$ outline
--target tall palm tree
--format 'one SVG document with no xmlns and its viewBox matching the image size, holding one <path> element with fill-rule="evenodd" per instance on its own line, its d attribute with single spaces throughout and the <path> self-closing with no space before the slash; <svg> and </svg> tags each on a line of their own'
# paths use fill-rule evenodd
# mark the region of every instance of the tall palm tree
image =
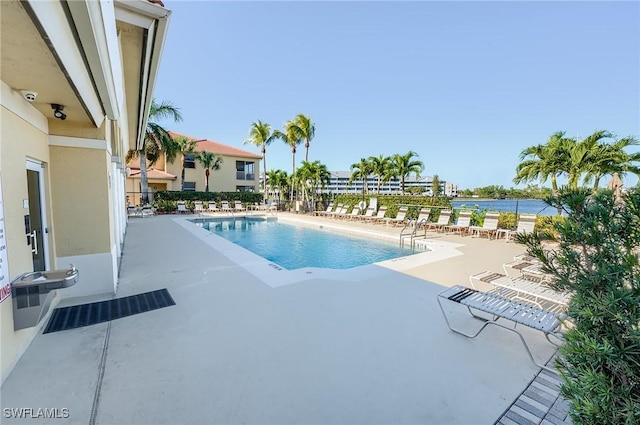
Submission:
<svg viewBox="0 0 640 425">
<path fill-rule="evenodd" d="M 349 180 L 350 183 L 360 178 L 363 182 L 363 197 L 368 191 L 368 177 L 372 172 L 372 166 L 370 162 L 365 158 L 361 158 L 360 162 L 352 164 L 350 167 L 352 173 Z"/>
<path fill-rule="evenodd" d="M 222 163 L 222 157 L 216 156 L 214 153 L 206 151 L 201 151 L 196 155 L 196 159 L 205 169 L 205 192 L 209 192 L 209 183 L 210 169 L 216 171 L 220 170 Z"/>
<path fill-rule="evenodd" d="M 528 147 L 521 152 L 520 157 L 521 162 L 516 169 L 516 175 L 513 181 L 517 184 L 524 182 L 528 182 L 538 180 L 543 183 L 550 178 L 552 187 L 552 192 L 555 197 L 558 193 L 557 177 L 564 173 L 568 174 L 570 169 L 570 149 L 575 143 L 574 139 L 565 138 L 565 132 L 555 132 L 549 139 L 546 144 Z"/>
<path fill-rule="evenodd" d="M 311 118 L 302 114 L 298 114 L 292 121 L 292 130 L 297 133 L 297 134 L 300 139 L 305 141 L 305 161 L 309 162 L 308 161 L 308 153 L 310 145 L 310 141 L 314 138 L 315 134 L 315 125 L 311 119 Z"/>
<path fill-rule="evenodd" d="M 149 202 L 149 193 L 147 173 L 147 165 L 153 165 L 158 159 L 163 152 L 167 160 L 173 161 L 177 154 L 173 140 L 169 133 L 159 124 L 156 121 L 171 119 L 175 122 L 182 122 L 182 116 L 178 108 L 166 101 L 159 103 L 154 98 L 150 107 L 142 149 L 128 152 L 126 158 L 127 162 L 135 157 L 139 157 L 140 161 L 140 178 L 142 203 L 145 204 Z"/>
<path fill-rule="evenodd" d="M 275 134 L 271 132 L 271 126 L 259 120 L 251 124 L 251 126 L 249 138 L 245 139 L 244 144 L 252 144 L 260 148 L 263 158 L 263 165 L 264 179 L 263 181 L 264 195 L 265 202 L 267 198 L 266 183 L 266 174 L 267 170 L 266 163 L 266 146 L 268 145 L 277 138 Z"/>
<path fill-rule="evenodd" d="M 403 155 L 396 154 L 392 156 L 392 166 L 394 170 L 394 174 L 401 178 L 401 192 L 405 194 L 405 180 L 412 172 L 417 178 L 424 169 L 424 165 L 422 161 L 413 158 L 418 157 L 417 153 L 410 151 Z"/>
<path fill-rule="evenodd" d="M 196 142 L 193 140 L 184 136 L 178 136 L 173 139 L 175 146 L 175 151 L 181 155 L 181 163 L 182 167 L 181 172 L 181 191 L 184 191 L 184 187 L 186 163 L 186 155 L 195 153 Z M 170 162 L 174 162 L 171 159 Z"/>
<path fill-rule="evenodd" d="M 391 165 L 391 158 L 387 156 L 381 154 L 377 157 L 371 156 L 369 158 L 369 162 L 371 166 L 371 173 L 377 176 L 377 193 L 380 193 L 381 188 L 381 184 L 389 181 L 391 177 L 390 169 Z"/>
<path fill-rule="evenodd" d="M 295 128 L 295 123 L 292 121 L 288 121 L 285 125 L 284 132 L 277 130 L 274 131 L 274 137 L 281 140 L 291 148 L 292 156 L 292 172 L 291 177 L 293 180 L 295 173 L 296 167 L 295 160 L 295 156 L 297 147 L 302 141 L 300 134 Z M 290 200 L 293 200 L 293 195 L 294 183 L 292 180 L 291 189 L 291 195 Z"/>
</svg>

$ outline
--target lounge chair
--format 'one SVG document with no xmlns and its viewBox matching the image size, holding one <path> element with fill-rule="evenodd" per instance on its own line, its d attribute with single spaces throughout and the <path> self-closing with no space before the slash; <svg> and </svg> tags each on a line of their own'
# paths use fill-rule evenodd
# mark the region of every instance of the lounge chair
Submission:
<svg viewBox="0 0 640 425">
<path fill-rule="evenodd" d="M 188 210 L 184 201 L 178 201 L 177 206 L 177 212 L 181 214 L 184 213 L 190 213 L 190 211 Z"/>
<path fill-rule="evenodd" d="M 142 217 L 144 217 L 151 216 L 156 214 L 156 209 L 154 208 L 150 205 L 146 205 L 142 207 L 140 213 Z"/>
<path fill-rule="evenodd" d="M 203 202 L 201 201 L 194 201 L 194 212 L 197 214 L 202 214 L 202 212 L 204 212 Z"/>
<path fill-rule="evenodd" d="M 452 214 L 452 210 L 442 210 L 439 217 L 437 222 L 431 222 L 426 224 L 426 230 L 432 230 L 439 231 L 439 229 L 443 228 L 448 225 Z"/>
<path fill-rule="evenodd" d="M 230 206 L 228 201 L 222 201 L 221 204 L 221 208 L 222 212 L 233 212 L 233 208 L 231 207 Z"/>
<path fill-rule="evenodd" d="M 233 209 L 238 212 L 241 211 L 246 211 L 246 208 L 243 206 L 241 201 L 237 200 L 235 200 Z"/>
<path fill-rule="evenodd" d="M 508 326 L 498 322 L 501 318 L 542 332 L 551 345 L 558 346 L 564 339 L 560 328 L 566 315 L 556 314 L 547 310 L 526 303 L 508 299 L 497 294 L 482 292 L 462 286 L 456 286 L 446 289 L 437 295 L 437 299 L 446 323 L 451 330 L 468 338 L 476 338 L 488 325 L 493 325 L 517 334 L 524 346 L 531 361 L 540 368 L 550 371 L 554 370 L 536 361 L 523 335 L 516 326 Z M 473 318 L 478 319 L 483 325 L 472 334 L 452 327 L 442 303 L 446 300 L 464 305 Z M 488 319 L 475 314 L 472 309 L 489 314 L 492 318 Z M 550 337 L 554 338 L 558 342 L 553 341 Z"/>
<path fill-rule="evenodd" d="M 316 211 L 315 210 L 314 215 L 319 216 L 323 216 L 327 214 L 328 213 L 332 212 L 333 208 L 333 202 L 331 202 L 326 209 L 327 210 L 321 211 Z"/>
<path fill-rule="evenodd" d="M 393 223 L 394 227 L 398 224 L 406 223 L 405 222 L 405 218 L 408 211 L 408 207 L 401 207 L 398 212 L 395 218 L 385 218 L 383 219 L 386 225 Z"/>
<path fill-rule="evenodd" d="M 340 210 L 341 211 L 337 211 L 331 216 L 334 218 L 341 219 L 348 214 L 349 206 L 344 204 Z"/>
<path fill-rule="evenodd" d="M 370 218 L 365 219 L 365 221 L 368 221 L 374 223 L 374 224 L 379 223 L 383 223 L 388 207 L 383 205 L 378 210 L 377 214 L 374 216 Z"/>
<path fill-rule="evenodd" d="M 431 212 L 431 208 L 423 207 L 420 211 L 418 216 L 416 220 L 416 226 L 421 227 L 425 227 L 428 222 L 429 217 Z"/>
<path fill-rule="evenodd" d="M 509 298 L 522 300 L 542 307 L 542 303 L 545 303 L 545 307 L 554 310 L 564 311 L 570 301 L 571 297 L 569 293 L 556 291 L 548 287 L 549 280 L 525 276 L 513 278 L 503 274 L 489 271 L 486 271 L 472 275 L 469 279 L 472 287 L 477 290 L 476 285 L 482 282 L 495 286 L 493 291 Z"/>
<path fill-rule="evenodd" d="M 210 212 L 218 212 L 219 210 L 220 209 L 216 206 L 216 202 L 214 202 L 210 201 L 208 204 L 207 211 Z"/>
<path fill-rule="evenodd" d="M 355 206 L 351 212 L 351 213 L 345 215 L 341 218 L 345 218 L 349 220 L 356 220 L 361 216 L 360 211 L 361 213 L 360 207 L 356 206 Z"/>
<path fill-rule="evenodd" d="M 375 207 L 373 207 L 370 205 L 366 210 L 364 214 L 357 217 L 358 220 L 365 221 L 374 217 L 374 215 L 376 212 Z"/>
<path fill-rule="evenodd" d="M 473 236 L 474 234 L 480 237 L 485 233 L 490 240 L 492 236 L 495 236 L 497 232 L 499 216 L 499 213 L 487 213 L 484 221 L 483 226 L 469 226 L 469 233 Z"/>
<path fill-rule="evenodd" d="M 326 217 L 332 217 L 342 212 L 343 204 L 340 203 L 335 206 L 335 210 L 331 211 L 324 211 L 322 215 Z"/>
<path fill-rule="evenodd" d="M 459 232 L 461 235 L 468 232 L 470 226 L 472 213 L 465 211 L 460 213 L 456 224 L 448 225 L 443 227 L 445 232 L 450 232 L 454 233 Z"/>
<path fill-rule="evenodd" d="M 500 235 L 504 234 L 506 242 L 508 242 L 512 239 L 515 234 L 528 234 L 534 232 L 536 219 L 537 216 L 532 214 L 522 214 L 519 218 L 517 226 L 515 229 L 498 229 L 496 232 L 496 238 L 500 238 Z"/>
</svg>

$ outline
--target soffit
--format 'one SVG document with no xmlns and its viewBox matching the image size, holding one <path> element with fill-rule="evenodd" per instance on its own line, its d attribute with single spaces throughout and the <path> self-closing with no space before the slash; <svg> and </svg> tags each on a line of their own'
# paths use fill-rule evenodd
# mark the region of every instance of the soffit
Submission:
<svg viewBox="0 0 640 425">
<path fill-rule="evenodd" d="M 15 0 L 1 0 L 0 5 L 0 76 L 5 83 L 18 92 L 23 89 L 34 91 L 38 93 L 36 101 L 31 104 L 40 111 L 45 117 L 53 119 L 52 103 L 64 105 L 64 112 L 67 116 L 67 122 L 78 122 L 93 124 L 51 51 L 42 38 L 36 27 L 20 2 Z"/>
</svg>

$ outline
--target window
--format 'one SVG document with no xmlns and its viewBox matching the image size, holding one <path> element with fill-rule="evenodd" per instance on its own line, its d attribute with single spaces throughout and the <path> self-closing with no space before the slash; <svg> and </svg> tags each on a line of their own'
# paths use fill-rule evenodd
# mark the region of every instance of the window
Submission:
<svg viewBox="0 0 640 425">
<path fill-rule="evenodd" d="M 255 191 L 255 187 L 253 186 L 236 186 L 236 191 L 239 192 L 253 192 Z"/>
<path fill-rule="evenodd" d="M 240 161 L 236 161 L 236 180 L 255 180 L 254 167 L 255 163 L 253 162 Z"/>
<path fill-rule="evenodd" d="M 195 168 L 195 154 L 185 154 L 184 157 L 184 168 Z"/>
<path fill-rule="evenodd" d="M 196 189 L 196 183 L 194 182 L 189 182 L 185 181 L 183 187 L 183 191 L 195 191 Z"/>
</svg>

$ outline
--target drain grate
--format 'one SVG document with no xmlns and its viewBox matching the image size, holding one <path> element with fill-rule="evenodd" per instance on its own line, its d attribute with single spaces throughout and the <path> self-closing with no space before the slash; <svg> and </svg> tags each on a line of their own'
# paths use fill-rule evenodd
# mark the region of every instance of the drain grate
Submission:
<svg viewBox="0 0 640 425">
<path fill-rule="evenodd" d="M 167 289 L 163 289 L 130 296 L 111 300 L 78 305 L 60 308 L 55 309 L 43 334 L 88 326 L 121 318 L 158 309 L 170 306 L 175 304 L 175 302 L 169 293 Z"/>
</svg>

